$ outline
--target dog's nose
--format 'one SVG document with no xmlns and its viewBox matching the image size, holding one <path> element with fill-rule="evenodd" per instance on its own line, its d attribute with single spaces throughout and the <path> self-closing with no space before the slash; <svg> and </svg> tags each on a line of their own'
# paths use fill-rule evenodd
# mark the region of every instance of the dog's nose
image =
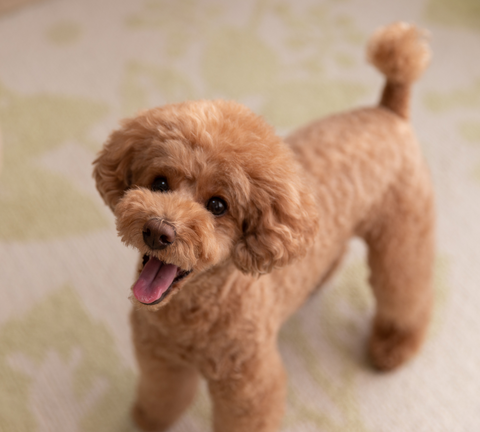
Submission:
<svg viewBox="0 0 480 432">
<path fill-rule="evenodd" d="M 163 249 L 172 244 L 175 240 L 176 234 L 173 226 L 167 222 L 157 219 L 149 219 L 145 224 L 143 228 L 143 237 L 145 244 L 153 250 L 159 250 Z"/>
</svg>

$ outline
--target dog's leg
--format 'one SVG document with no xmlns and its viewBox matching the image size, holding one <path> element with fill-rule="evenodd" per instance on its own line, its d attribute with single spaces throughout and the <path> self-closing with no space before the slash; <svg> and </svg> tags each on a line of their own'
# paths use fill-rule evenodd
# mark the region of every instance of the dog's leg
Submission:
<svg viewBox="0 0 480 432">
<path fill-rule="evenodd" d="M 256 358 L 243 365 L 241 374 L 218 379 L 209 379 L 209 388 L 213 403 L 213 423 L 215 432 L 277 432 L 284 414 L 286 391 L 286 375 L 278 352 L 273 348 L 268 353 L 264 352 Z"/>
<path fill-rule="evenodd" d="M 184 366 L 168 364 L 165 360 L 146 356 L 138 356 L 141 375 L 137 390 L 137 399 L 133 409 L 134 420 L 141 429 L 147 431 L 165 431 L 176 421 L 193 400 L 197 386 L 198 376 L 195 370 Z"/>
<path fill-rule="evenodd" d="M 401 184 L 401 188 L 389 194 L 380 207 L 369 232 L 364 236 L 369 248 L 369 263 L 371 271 L 370 280 L 377 303 L 377 307 L 369 347 L 370 357 L 375 367 L 382 370 L 390 370 L 400 365 L 415 353 L 423 341 L 429 321 L 433 301 L 432 279 L 434 252 L 434 208 L 432 195 L 427 180 L 420 187 L 412 188 L 408 185 Z"/>
<path fill-rule="evenodd" d="M 134 420 L 141 429 L 147 431 L 165 431 L 176 421 L 192 401 L 196 391 L 198 382 L 198 374 L 196 370 L 186 365 L 172 361 L 154 354 L 156 344 L 145 335 L 146 328 L 142 328 L 142 333 L 136 330 L 135 323 L 133 324 L 135 350 L 140 372 L 137 390 L 137 398 L 132 411 Z"/>
</svg>

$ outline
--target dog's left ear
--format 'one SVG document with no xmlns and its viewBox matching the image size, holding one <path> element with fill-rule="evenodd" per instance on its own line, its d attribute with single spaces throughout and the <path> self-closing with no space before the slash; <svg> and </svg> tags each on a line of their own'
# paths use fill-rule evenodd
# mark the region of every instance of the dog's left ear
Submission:
<svg viewBox="0 0 480 432">
<path fill-rule="evenodd" d="M 135 138 L 126 132 L 132 128 L 132 120 L 125 120 L 122 128 L 113 132 L 109 138 L 93 163 L 94 167 L 93 176 L 95 180 L 97 189 L 105 202 L 113 211 L 118 201 L 129 187 L 131 182 L 131 165 L 134 153 L 134 148 Z"/>
<path fill-rule="evenodd" d="M 253 194 L 251 214 L 243 221 L 243 236 L 234 249 L 233 258 L 236 265 L 242 272 L 256 275 L 269 272 L 273 269 L 286 265 L 305 254 L 308 247 L 312 242 L 318 229 L 318 216 L 314 199 L 302 180 L 294 173 L 290 176 L 256 185 L 253 189 Z"/>
</svg>

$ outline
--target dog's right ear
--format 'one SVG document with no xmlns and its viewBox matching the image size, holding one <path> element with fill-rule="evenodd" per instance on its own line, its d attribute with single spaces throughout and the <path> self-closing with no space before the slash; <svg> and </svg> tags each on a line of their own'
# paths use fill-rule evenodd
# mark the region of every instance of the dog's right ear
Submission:
<svg viewBox="0 0 480 432">
<path fill-rule="evenodd" d="M 93 163 L 94 167 L 93 174 L 96 183 L 96 187 L 106 204 L 113 210 L 120 199 L 131 184 L 131 166 L 134 154 L 134 138 L 127 133 L 129 121 L 125 121 L 121 129 L 117 130 L 112 133 Z"/>
</svg>

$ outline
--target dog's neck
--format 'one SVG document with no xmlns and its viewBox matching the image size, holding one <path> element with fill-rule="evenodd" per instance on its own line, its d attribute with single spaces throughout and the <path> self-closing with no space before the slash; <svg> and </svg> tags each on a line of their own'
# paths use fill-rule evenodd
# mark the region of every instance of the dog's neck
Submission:
<svg viewBox="0 0 480 432">
<path fill-rule="evenodd" d="M 163 325 L 176 327 L 196 325 L 201 322 L 202 327 L 212 325 L 220 318 L 222 310 L 229 309 L 222 306 L 231 303 L 233 297 L 241 298 L 248 295 L 248 290 L 254 278 L 240 272 L 230 259 L 223 263 L 197 275 L 188 280 L 178 293 L 174 294 L 171 300 L 163 307 L 154 312 L 155 320 L 161 321 Z"/>
<path fill-rule="evenodd" d="M 195 306 L 199 304 L 205 305 L 205 302 L 213 301 L 218 305 L 231 294 L 231 291 L 236 289 L 239 283 L 243 286 L 247 279 L 252 277 L 242 274 L 230 259 L 200 274 L 188 281 L 177 296 L 179 301 L 184 306 Z M 177 299 L 173 298 L 172 302 Z"/>
</svg>

